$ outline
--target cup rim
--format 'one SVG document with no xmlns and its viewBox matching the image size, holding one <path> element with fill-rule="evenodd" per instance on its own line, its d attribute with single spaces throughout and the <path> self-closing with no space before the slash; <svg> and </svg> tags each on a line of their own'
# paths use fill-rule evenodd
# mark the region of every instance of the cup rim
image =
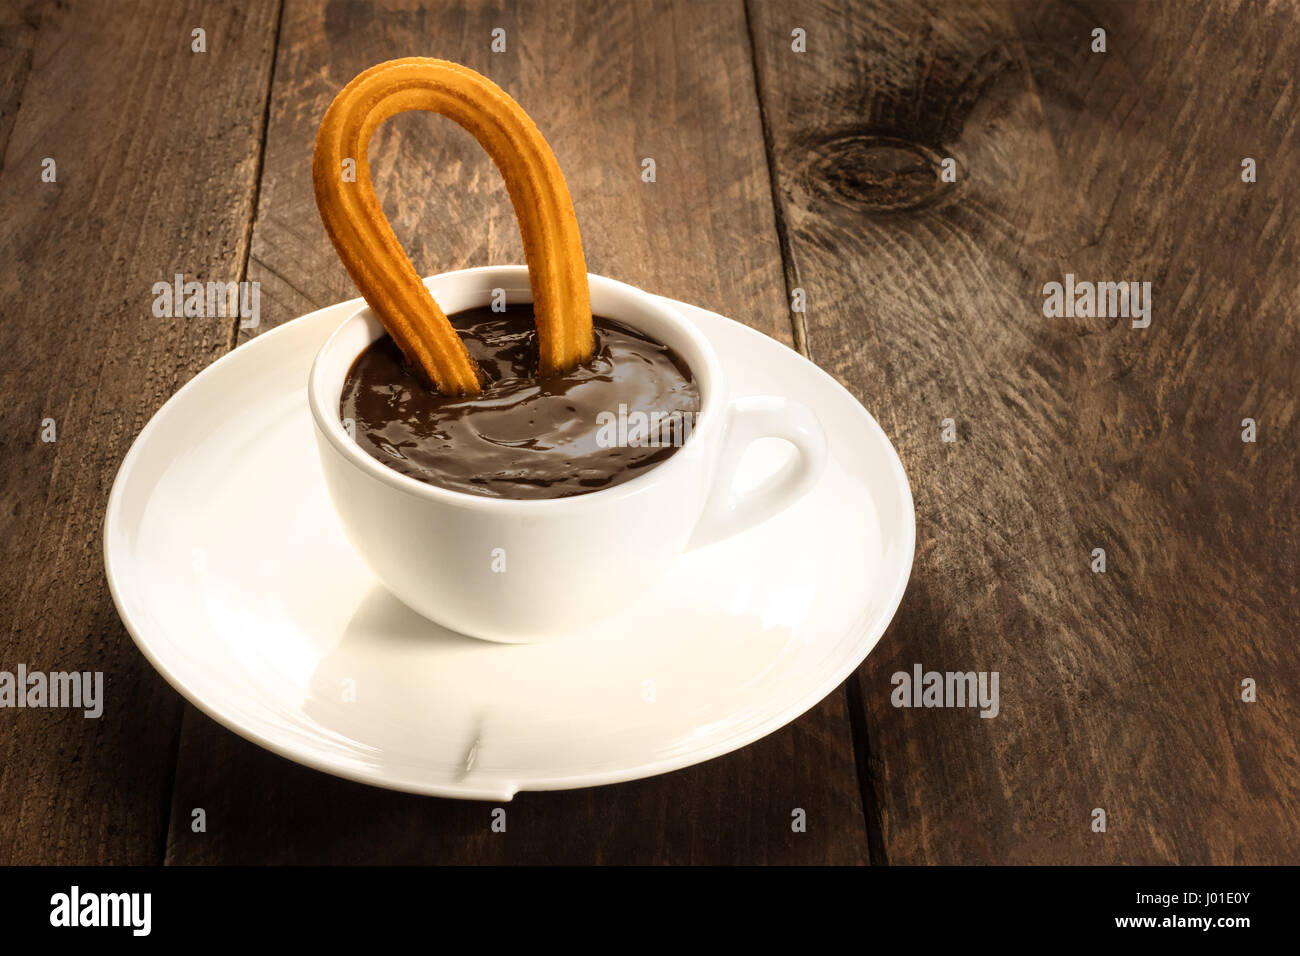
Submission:
<svg viewBox="0 0 1300 956">
<path fill-rule="evenodd" d="M 356 322 L 365 321 L 375 333 L 358 352 L 349 356 L 345 368 L 350 369 L 360 353 L 384 333 L 382 325 L 368 305 L 351 314 L 338 325 L 318 350 L 308 377 L 308 401 L 317 429 L 343 458 L 378 481 L 419 498 L 464 509 L 512 514 L 570 511 L 635 497 L 685 467 L 722 425 L 722 416 L 716 409 L 723 397 L 721 363 L 712 344 L 682 313 L 667 301 L 626 283 L 591 273 L 587 276 L 592 287 L 620 291 L 639 300 L 640 305 L 671 325 L 695 350 L 696 356 L 687 356 L 669 342 L 690 369 L 702 396 L 696 424 L 684 443 L 673 455 L 641 475 L 609 488 L 561 498 L 515 499 L 477 495 L 434 485 L 396 471 L 364 451 L 345 431 L 337 407 L 344 381 L 339 381 L 337 390 L 324 380 L 328 357 L 345 331 Z M 436 285 L 454 279 L 480 279 L 489 275 L 505 282 L 522 280 L 523 285 L 510 291 L 529 296 L 517 301 L 532 301 L 526 265 L 476 267 L 440 273 L 422 280 L 433 294 Z M 604 316 L 644 332 L 637 319 L 618 315 Z"/>
</svg>

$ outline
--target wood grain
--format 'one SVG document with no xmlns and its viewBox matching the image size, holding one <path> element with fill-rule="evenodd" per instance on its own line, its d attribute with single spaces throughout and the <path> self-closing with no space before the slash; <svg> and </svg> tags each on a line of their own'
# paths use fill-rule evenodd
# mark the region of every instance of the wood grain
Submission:
<svg viewBox="0 0 1300 956">
<path fill-rule="evenodd" d="M 162 860 L 181 701 L 139 654 L 118 619 L 104 580 L 100 523 L 110 484 L 131 441 L 167 396 L 226 349 L 223 320 L 154 318 L 152 285 L 182 271 L 190 278 L 238 279 L 252 205 L 274 33 L 274 5 L 248 3 L 236 9 L 170 1 L 111 6 L 89 2 L 34 4 L 4 16 L 0 133 L 4 156 L 0 182 L 0 446 L 0 613 L 10 629 L 0 669 L 104 671 L 106 704 L 100 720 L 67 710 L 0 710 L 0 863 L 156 863 Z M 208 53 L 191 53 L 190 34 L 197 25 L 207 30 Z M 41 182 L 42 160 L 55 159 L 56 183 Z M 45 418 L 55 421 L 55 442 L 39 440 Z"/>
<path fill-rule="evenodd" d="M 818 2 L 475 4 L 472 11 L 402 2 L 102 3 L 29 0 L 0 11 L 0 609 L 10 629 L 0 669 L 104 670 L 108 707 L 97 722 L 66 711 L 0 710 L 0 863 L 556 862 L 561 863 L 1300 863 L 1300 762 L 1295 375 L 1300 349 L 1292 292 L 1297 276 L 1297 7 L 1278 3 Z M 805 350 L 860 397 L 898 446 L 913 485 L 919 528 L 914 576 L 895 623 L 854 681 L 783 731 L 737 753 L 663 777 L 611 787 L 516 797 L 505 834 L 491 832 L 491 806 L 398 795 L 314 773 L 248 744 L 184 704 L 133 648 L 103 584 L 99 525 L 112 478 L 131 441 L 162 402 L 201 368 L 247 337 L 354 293 L 319 224 L 310 189 L 311 141 L 328 101 L 354 73 L 385 58 L 415 54 L 456 58 L 494 77 L 534 115 L 568 174 L 592 270 L 726 313 Z M 371 149 L 384 206 L 421 273 L 522 259 L 500 175 L 468 135 L 444 119 L 409 114 L 385 124 Z M 232 319 L 155 319 L 151 286 L 179 271 L 191 278 L 261 282 L 261 326 L 241 331 Z M 1155 305 L 1149 329 L 1117 319 L 1043 317 L 1042 286 L 1070 272 L 1082 279 L 1151 281 Z M 924 668 L 1000 672 L 1001 713 L 891 707 L 892 674 Z M 791 325 L 788 293 L 805 290 L 809 309 Z M 793 807 L 809 812 L 808 834 L 790 832 Z M 193 27 L 207 30 L 208 53 L 190 53 Z M 44 157 L 57 159 L 58 183 L 40 182 Z M 1089 51 L 1093 28 L 1107 30 L 1107 53 Z M 507 30 L 507 53 L 489 51 L 494 27 Z M 194 807 L 207 810 L 207 833 L 189 831 Z M 1258 421 L 1258 442 L 1241 442 L 1242 419 Z M 1258 161 L 1258 182 L 1240 180 L 1244 157 Z M 656 159 L 657 183 L 641 182 L 643 158 Z M 944 158 L 956 160 L 955 184 L 936 176 Z M 1089 828 L 1095 807 L 1109 814 L 1105 834 Z M 1258 682 L 1258 701 L 1241 701 L 1242 679 Z M 57 441 L 39 440 L 43 418 L 56 420 Z M 807 31 L 807 53 L 790 49 L 794 28 Z M 1096 547 L 1107 551 L 1106 573 L 1089 570 Z"/>
<path fill-rule="evenodd" d="M 743 8 L 738 4 L 510 5 L 424 11 L 405 5 L 287 4 L 282 21 L 250 275 L 263 283 L 263 328 L 355 294 L 320 225 L 310 190 L 310 155 L 319 118 L 338 89 L 366 66 L 397 56 L 420 54 L 456 59 L 493 77 L 529 111 L 552 144 L 574 195 L 590 270 L 733 315 L 788 343 L 789 322 Z M 173 863 L 416 863 L 604 863 L 861 862 L 867 853 L 844 696 L 839 691 L 791 726 L 754 746 L 695 768 L 635 783 L 567 793 L 521 794 L 508 806 L 507 833 L 491 832 L 491 805 L 420 798 L 384 792 L 303 769 L 250 745 L 187 708 L 166 859 Z M 404 114 L 381 127 L 370 150 L 377 188 L 400 239 L 423 274 L 472 265 L 523 261 L 520 240 L 500 176 L 469 135 L 440 117 Z M 799 806 L 810 816 L 809 833 L 791 832 L 791 811 Z M 196 806 L 207 811 L 208 832 L 193 834 L 188 823 Z M 507 30 L 507 53 L 490 53 L 491 29 Z M 641 159 L 656 159 L 657 182 L 641 181 Z"/>
<path fill-rule="evenodd" d="M 1024 862 L 1271 863 L 1300 861 L 1300 803 L 1296 562 L 1295 373 L 1300 361 L 1294 305 L 1297 12 L 1293 5 L 816 3 L 796 7 L 756 0 L 749 9 L 780 202 L 798 280 L 808 291 L 811 354 L 862 399 L 897 444 L 912 481 L 920 528 L 913 580 L 894 625 L 859 674 L 868 803 L 879 806 L 883 860 L 898 863 Z M 1042 286 L 1072 271 L 1079 279 L 1151 281 L 1155 306 L 1150 328 L 1134 330 L 1126 319 L 1044 318 Z M 919 662 L 928 670 L 1001 672 L 1001 714 L 981 720 L 973 710 L 892 708 L 890 676 Z M 958 160 L 957 184 L 936 178 L 943 157 Z M 1243 156 L 1260 161 L 1259 182 L 1240 181 Z M 1258 444 L 1239 440 L 1244 417 L 1261 423 Z M 1108 30 L 1107 53 L 1089 51 L 1093 27 Z M 791 52 L 792 28 L 807 30 L 808 53 Z M 1090 571 L 1092 548 L 1107 550 L 1107 572 Z M 1240 700 L 1242 679 L 1258 681 L 1258 702 Z M 1093 808 L 1108 812 L 1107 832 L 1091 831 Z M 942 442 L 942 419 L 955 419 L 958 441 Z"/>
<path fill-rule="evenodd" d="M 474 4 L 472 12 L 448 5 L 432 13 L 405 2 L 376 4 L 335 1 L 325 5 L 291 2 L 286 6 L 249 276 L 263 282 L 263 329 L 357 294 L 321 227 L 311 188 L 310 158 L 321 115 L 343 85 L 366 66 L 401 55 L 430 55 L 459 61 L 494 79 L 529 112 L 552 146 L 572 192 L 590 270 L 729 315 L 789 344 L 790 331 L 742 7 L 731 5 L 558 3 L 531 12 L 513 4 Z M 372 170 L 384 209 L 419 273 L 426 275 L 470 266 L 524 262 L 520 237 L 501 176 L 471 135 L 441 116 L 408 112 L 382 124 L 371 143 Z M 491 53 L 491 30 L 506 30 L 507 52 Z M 657 182 L 643 183 L 641 162 L 656 159 Z"/>
<path fill-rule="evenodd" d="M 47 19 L 54 8 L 53 0 L 46 2 L 42 0 L 19 7 L 15 5 L 0 11 L 0 157 L 2 157 L 16 117 L 31 66 L 37 34 L 42 21 Z"/>
</svg>

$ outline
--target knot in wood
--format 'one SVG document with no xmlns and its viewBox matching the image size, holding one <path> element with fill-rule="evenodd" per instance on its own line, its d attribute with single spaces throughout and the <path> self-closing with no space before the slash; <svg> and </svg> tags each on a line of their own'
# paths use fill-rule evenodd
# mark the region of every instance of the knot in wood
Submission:
<svg viewBox="0 0 1300 956">
<path fill-rule="evenodd" d="M 942 181 L 943 156 L 928 146 L 895 137 L 861 134 L 851 134 L 828 141 L 821 149 L 810 170 L 813 182 L 820 190 L 838 202 L 864 211 L 899 212 L 927 208 L 951 196 L 964 178 L 964 170 L 957 164 L 957 183 Z"/>
</svg>

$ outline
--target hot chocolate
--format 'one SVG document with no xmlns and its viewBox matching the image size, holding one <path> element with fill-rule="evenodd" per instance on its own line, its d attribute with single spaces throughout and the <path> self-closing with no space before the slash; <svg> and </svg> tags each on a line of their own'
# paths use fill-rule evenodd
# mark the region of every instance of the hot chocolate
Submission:
<svg viewBox="0 0 1300 956">
<path fill-rule="evenodd" d="M 357 359 L 348 373 L 340 403 L 340 418 L 353 423 L 356 441 L 366 452 L 394 470 L 442 488 L 484 496 L 514 499 L 564 498 L 610 488 L 636 477 L 674 454 L 692 430 L 701 401 L 689 368 L 671 349 L 616 321 L 595 317 L 595 356 L 567 373 L 539 378 L 536 330 L 531 304 L 495 312 L 485 306 L 448 317 L 478 366 L 482 392 L 474 397 L 445 396 L 423 385 L 388 335 L 374 342 Z"/>
</svg>

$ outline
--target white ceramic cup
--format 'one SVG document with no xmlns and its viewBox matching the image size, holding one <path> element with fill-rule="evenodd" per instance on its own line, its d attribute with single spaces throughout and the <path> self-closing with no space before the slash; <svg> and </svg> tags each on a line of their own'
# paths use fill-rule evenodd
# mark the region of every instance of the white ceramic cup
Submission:
<svg viewBox="0 0 1300 956">
<path fill-rule="evenodd" d="M 342 524 L 353 545 L 383 584 L 400 600 L 425 617 L 463 634 L 497 642 L 522 643 L 563 636 L 619 609 L 619 603 L 646 594 L 684 551 L 733 535 L 785 508 L 811 488 L 825 467 L 825 434 L 810 409 L 781 397 L 747 397 L 730 403 L 721 363 L 711 343 L 673 306 L 627 284 L 592 274 L 590 288 L 593 314 L 617 320 L 672 348 L 690 367 L 700 392 L 701 408 L 689 437 L 671 457 L 623 484 L 579 496 L 540 500 L 505 500 L 443 489 L 396 472 L 365 452 L 348 434 L 340 418 L 340 400 L 346 376 L 358 355 L 385 331 L 368 307 L 348 317 L 321 347 L 310 373 L 308 392 L 326 482 Z M 494 289 L 502 289 L 511 304 L 532 301 L 526 266 L 471 268 L 431 277 L 425 283 L 446 314 L 490 304 Z M 739 494 L 731 487 L 743 452 L 752 441 L 767 437 L 785 439 L 797 450 L 784 467 L 752 489 Z"/>
</svg>

